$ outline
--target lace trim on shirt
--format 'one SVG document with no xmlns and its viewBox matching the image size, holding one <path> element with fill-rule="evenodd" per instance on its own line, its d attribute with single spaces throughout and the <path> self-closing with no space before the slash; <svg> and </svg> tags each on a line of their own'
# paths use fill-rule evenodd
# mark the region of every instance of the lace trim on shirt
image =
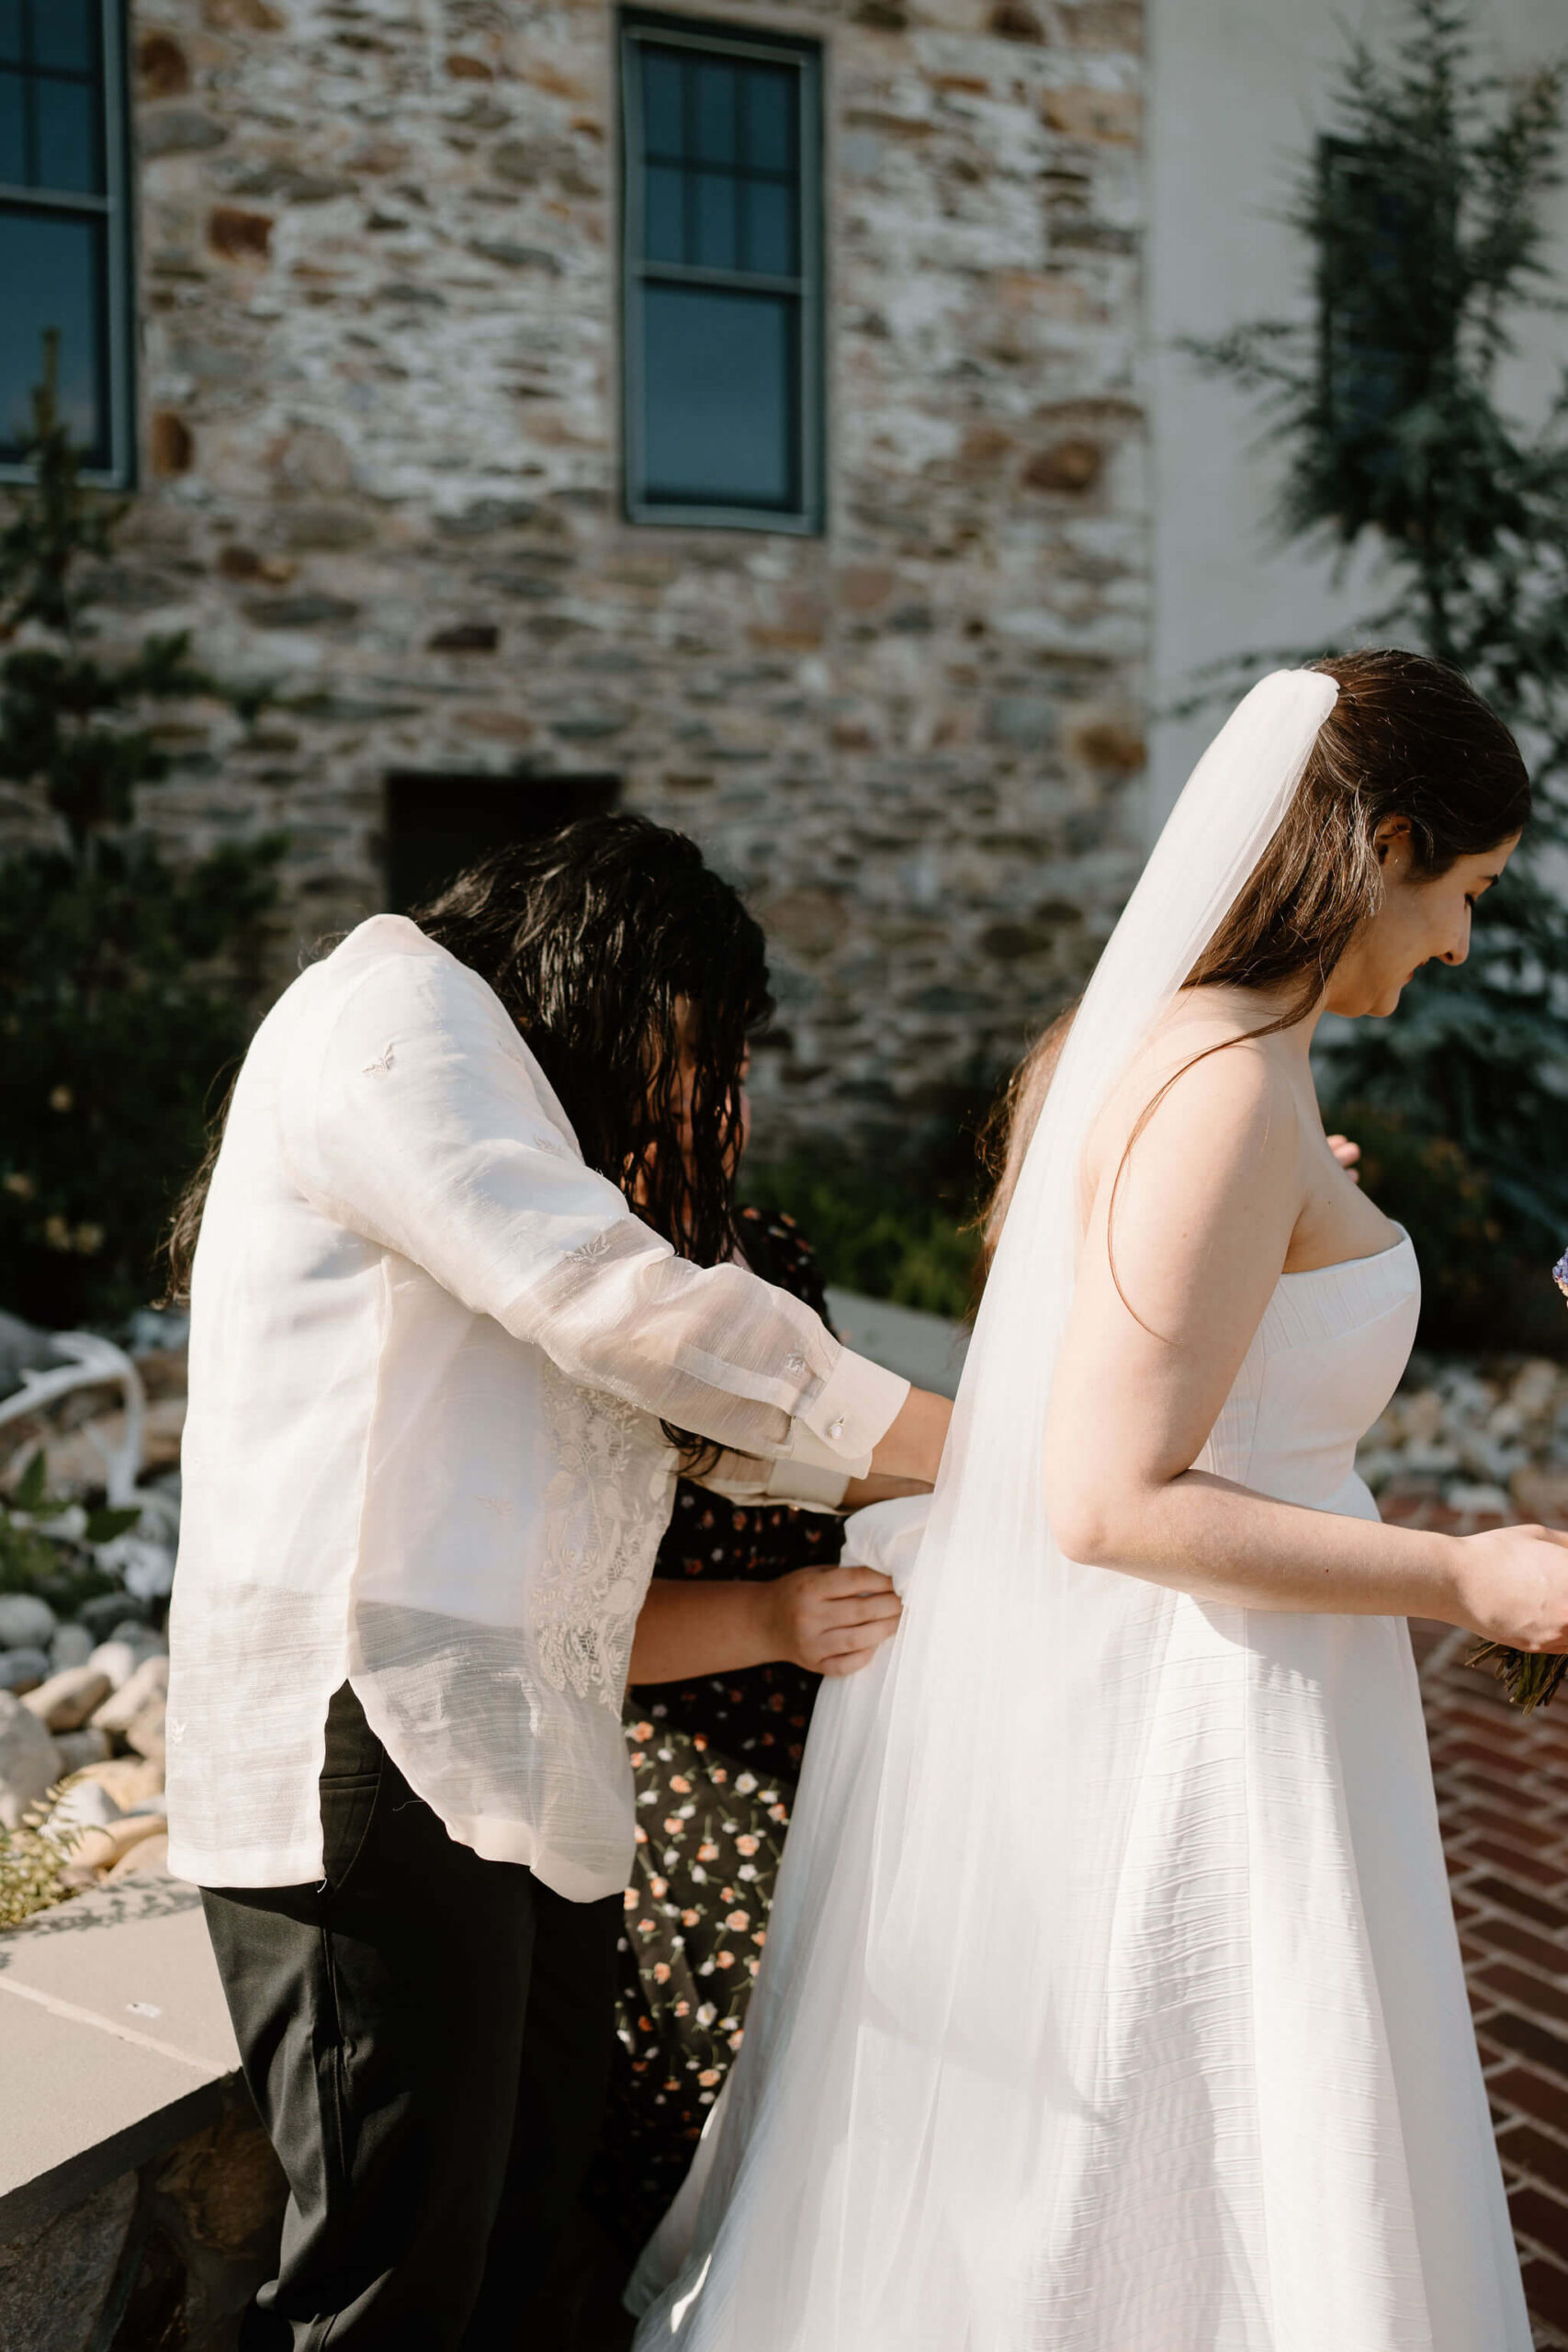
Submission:
<svg viewBox="0 0 1568 2352">
<path fill-rule="evenodd" d="M 541 1671 L 554 1689 L 597 1700 L 617 1715 L 622 1705 L 633 1634 L 668 1513 L 668 1490 L 673 1479 L 673 1453 L 646 1412 L 600 1391 L 584 1388 L 569 1380 L 546 1360 L 541 1389 L 558 1466 L 544 1500 L 547 1537 L 542 1577 L 535 1593 L 534 1617 Z M 648 1455 L 648 1479 L 637 1479 L 634 1456 Z"/>
</svg>

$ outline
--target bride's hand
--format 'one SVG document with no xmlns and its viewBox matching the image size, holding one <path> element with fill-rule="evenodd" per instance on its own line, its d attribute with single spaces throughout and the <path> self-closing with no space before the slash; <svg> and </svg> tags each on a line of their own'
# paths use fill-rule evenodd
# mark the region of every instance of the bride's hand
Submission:
<svg viewBox="0 0 1568 2352">
<path fill-rule="evenodd" d="M 1491 1641 L 1525 1651 L 1568 1653 L 1568 1533 L 1527 1525 L 1497 1529 L 1460 1540 L 1458 1622 Z"/>
<path fill-rule="evenodd" d="M 832 1678 L 860 1671 L 896 1630 L 902 1609 L 890 1577 L 867 1566 L 841 1566 L 827 1568 L 806 1567 L 779 1577 L 766 1588 L 773 1643 L 769 1654 Z"/>
</svg>

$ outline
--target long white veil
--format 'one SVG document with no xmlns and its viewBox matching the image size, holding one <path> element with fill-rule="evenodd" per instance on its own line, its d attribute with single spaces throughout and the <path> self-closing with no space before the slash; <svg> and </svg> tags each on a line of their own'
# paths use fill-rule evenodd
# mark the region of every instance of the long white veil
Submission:
<svg viewBox="0 0 1568 2352">
<path fill-rule="evenodd" d="M 1223 2348 L 1277 2339 L 1257 2324 L 1247 2165 L 1230 2162 L 1244 2108 L 1246 2001 L 1225 2001 L 1235 1890 L 1184 1856 L 1164 1879 L 1150 1843 L 1162 1687 L 1178 1597 L 1136 1578 L 1069 1563 L 1052 1540 L 1040 1471 L 1042 1435 L 1079 1249 L 1080 1158 L 1096 1113 L 1221 923 L 1277 830 L 1337 689 L 1323 673 L 1284 671 L 1264 678 L 1236 708 L 1188 783 L 1096 971 L 1064 1051 L 987 1287 L 898 1639 L 872 1671 L 821 1692 L 770 1930 L 767 1956 L 710 2168 L 691 2260 L 643 2323 L 639 2352 L 1131 2352 L 1159 2344 Z M 1141 1922 L 1168 1888 L 1162 1968 L 1145 1982 L 1124 1904 L 1135 1879 Z M 1133 2305 L 1118 2298 L 1118 2242 L 1137 2249 Z"/>
</svg>

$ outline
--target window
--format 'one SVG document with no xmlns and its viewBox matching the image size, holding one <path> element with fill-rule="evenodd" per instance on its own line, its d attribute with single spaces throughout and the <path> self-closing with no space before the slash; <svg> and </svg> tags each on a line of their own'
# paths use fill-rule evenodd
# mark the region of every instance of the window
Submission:
<svg viewBox="0 0 1568 2352">
<path fill-rule="evenodd" d="M 1454 243 L 1458 223 L 1450 206 L 1431 219 L 1418 220 L 1407 188 L 1391 184 L 1377 152 L 1352 141 L 1325 137 L 1319 142 L 1320 210 L 1324 224 L 1320 261 L 1320 359 L 1325 413 L 1339 432 L 1379 434 L 1427 395 L 1434 368 L 1451 352 L 1451 324 L 1429 291 L 1439 248 Z"/>
<path fill-rule="evenodd" d="M 502 775 L 395 771 L 387 779 L 385 852 L 389 907 L 402 913 L 421 904 L 480 856 L 513 841 L 530 839 L 583 817 L 614 808 L 620 797 L 620 779 L 611 774 L 536 777 Z"/>
<path fill-rule="evenodd" d="M 125 160 L 124 27 L 120 0 L 0 0 L 0 471 L 18 467 L 30 422 L 32 390 L 42 377 L 45 332 L 59 335 L 58 391 L 62 413 L 85 450 L 90 474 L 125 483 L 131 472 L 130 260 Z"/>
<path fill-rule="evenodd" d="M 820 183 L 820 51 L 815 43 L 663 17 L 627 15 L 621 25 L 624 153 L 625 446 L 626 510 L 631 519 L 816 532 L 823 526 L 823 286 Z"/>
</svg>

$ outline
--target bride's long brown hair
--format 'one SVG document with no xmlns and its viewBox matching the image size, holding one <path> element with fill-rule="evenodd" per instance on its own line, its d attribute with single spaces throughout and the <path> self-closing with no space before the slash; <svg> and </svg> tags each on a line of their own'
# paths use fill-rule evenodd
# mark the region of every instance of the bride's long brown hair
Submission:
<svg viewBox="0 0 1568 2352">
<path fill-rule="evenodd" d="M 1356 933 L 1378 910 L 1383 891 L 1376 833 L 1392 818 L 1408 823 L 1414 877 L 1436 880 L 1461 858 L 1493 850 L 1522 831 L 1530 814 L 1530 787 L 1524 761 L 1509 730 L 1459 673 L 1421 654 L 1372 649 L 1325 659 L 1308 666 L 1336 680 L 1339 695 L 1318 733 L 1286 816 L 1246 887 L 1188 978 L 1189 988 L 1223 985 L 1284 992 L 1284 1007 L 1275 1018 L 1244 1034 L 1253 1040 L 1289 1029 L 1311 1013 Z M 1011 1080 L 987 1131 L 985 1156 L 993 1184 L 979 1220 L 983 1270 L 988 1268 L 1072 1019 L 1069 1007 L 1032 1046 Z M 1111 1212 L 1131 1150 L 1171 1086 L 1201 1060 L 1244 1039 L 1238 1036 L 1207 1047 L 1172 1075 L 1143 1110 L 1128 1139 L 1112 1187 Z"/>
</svg>

